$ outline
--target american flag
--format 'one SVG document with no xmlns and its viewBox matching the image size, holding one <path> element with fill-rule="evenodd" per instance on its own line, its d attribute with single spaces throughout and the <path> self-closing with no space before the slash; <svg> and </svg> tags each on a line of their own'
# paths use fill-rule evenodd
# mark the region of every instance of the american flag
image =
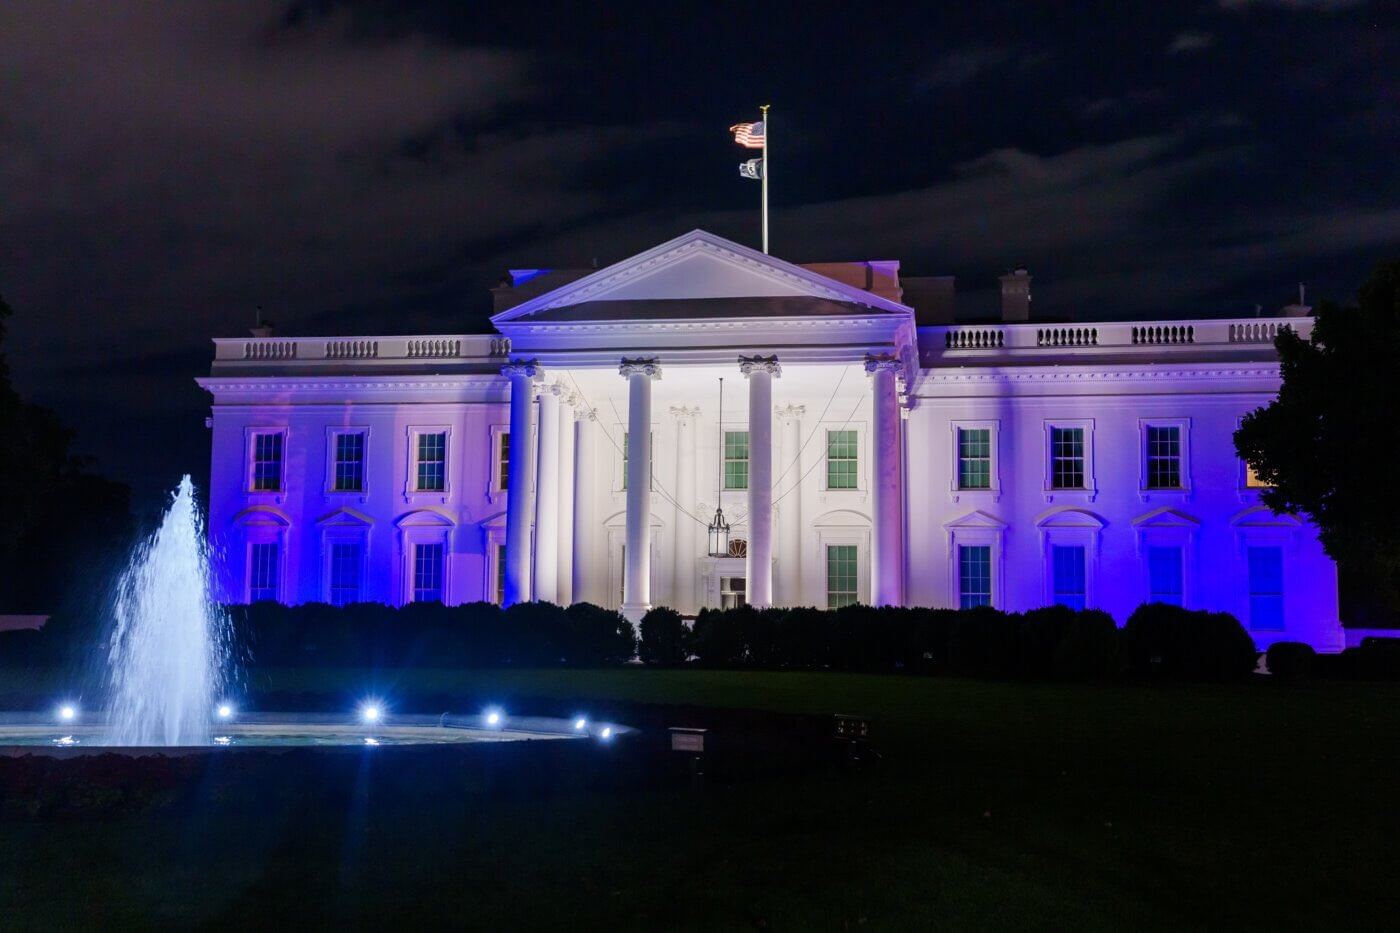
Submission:
<svg viewBox="0 0 1400 933">
<path fill-rule="evenodd" d="M 765 137 L 765 125 L 763 121 L 751 123 L 742 123 L 734 125 L 730 129 L 734 134 L 736 143 L 746 148 L 755 149 L 763 149 Z"/>
</svg>

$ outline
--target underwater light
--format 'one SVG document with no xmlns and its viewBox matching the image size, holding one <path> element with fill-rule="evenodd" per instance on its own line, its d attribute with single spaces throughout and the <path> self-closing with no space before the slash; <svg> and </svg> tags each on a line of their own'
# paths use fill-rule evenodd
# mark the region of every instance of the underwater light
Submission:
<svg viewBox="0 0 1400 933">
<path fill-rule="evenodd" d="M 379 721 L 382 715 L 382 711 L 378 704 L 370 703 L 361 707 L 360 715 L 363 722 L 371 724 Z"/>
<path fill-rule="evenodd" d="M 485 711 L 483 718 L 486 725 L 490 727 L 498 727 L 504 722 L 504 713 L 498 708 L 491 708 Z"/>
<path fill-rule="evenodd" d="M 76 718 L 77 712 L 75 706 L 68 704 L 63 704 L 57 711 L 59 719 L 66 722 L 71 722 Z"/>
<path fill-rule="evenodd" d="M 606 726 L 600 731 L 599 736 L 602 741 L 608 741 L 612 738 L 613 732 L 612 727 Z"/>
<path fill-rule="evenodd" d="M 580 716 L 574 720 L 574 729 L 577 731 L 581 731 L 587 728 L 588 722 L 585 717 Z"/>
<path fill-rule="evenodd" d="M 216 710 L 216 713 L 219 718 L 227 720 L 231 718 L 234 712 L 233 707 L 229 704 L 225 703 L 219 705 Z"/>
</svg>

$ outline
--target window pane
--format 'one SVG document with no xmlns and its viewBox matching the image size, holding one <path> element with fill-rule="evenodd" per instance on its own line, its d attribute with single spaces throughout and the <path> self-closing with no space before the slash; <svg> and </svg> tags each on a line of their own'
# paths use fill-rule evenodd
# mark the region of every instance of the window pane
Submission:
<svg viewBox="0 0 1400 933">
<path fill-rule="evenodd" d="M 414 549 L 414 578 L 413 601 L 418 602 L 442 601 L 443 559 L 444 545 L 440 543 L 416 545 Z"/>
<path fill-rule="evenodd" d="M 1081 546 L 1064 546 L 1054 545 L 1052 549 L 1052 582 L 1054 602 L 1075 609 L 1084 609 L 1086 599 L 1085 548 Z"/>
<path fill-rule="evenodd" d="M 1277 546 L 1252 547 L 1247 548 L 1249 589 L 1250 628 L 1257 630 L 1277 631 L 1284 629 L 1283 584 L 1283 549 Z"/>
<path fill-rule="evenodd" d="M 835 430 L 827 432 L 827 489 L 858 489 L 858 432 L 854 430 Z"/>
<path fill-rule="evenodd" d="M 726 431 L 724 437 L 724 489 L 743 490 L 748 488 L 749 466 L 749 433 L 745 431 Z"/>
<path fill-rule="evenodd" d="M 364 471 L 364 435 L 360 433 L 344 433 L 335 435 L 335 457 L 333 490 L 338 491 L 362 491 Z"/>
<path fill-rule="evenodd" d="M 1183 605 L 1183 548 L 1172 546 L 1152 546 L 1147 549 L 1149 580 L 1149 601 L 1179 606 Z"/>
<path fill-rule="evenodd" d="M 281 491 L 283 449 L 283 435 L 279 433 L 254 434 L 253 470 L 252 487 L 254 491 Z"/>
<path fill-rule="evenodd" d="M 333 542 L 330 547 L 330 585 L 329 592 L 330 600 L 333 605 L 341 606 L 361 601 L 361 581 L 363 562 L 363 545 L 359 542 Z"/>
<path fill-rule="evenodd" d="M 418 434 L 417 447 L 417 491 L 445 491 L 445 459 L 446 433 Z"/>
<path fill-rule="evenodd" d="M 499 437 L 498 463 L 497 467 L 498 477 L 498 488 L 503 491 L 509 490 L 510 432 L 502 432 Z"/>
<path fill-rule="evenodd" d="M 1083 428 L 1065 428 L 1051 427 L 1051 484 L 1053 489 L 1076 489 L 1085 487 L 1085 445 Z"/>
<path fill-rule="evenodd" d="M 827 549 L 827 606 L 832 609 L 854 604 L 858 601 L 857 563 L 857 547 L 853 545 L 829 545 Z"/>
<path fill-rule="evenodd" d="M 497 546 L 496 553 L 497 561 L 495 579 L 495 602 L 503 605 L 505 596 L 506 560 L 506 546 L 502 544 Z"/>
<path fill-rule="evenodd" d="M 958 455 L 958 488 L 963 489 L 989 489 L 991 477 L 991 456 L 990 429 L 957 429 Z"/>
<path fill-rule="evenodd" d="M 275 542 L 254 543 L 250 548 L 249 573 L 249 602 L 276 600 L 278 596 L 279 554 L 279 544 Z"/>
<path fill-rule="evenodd" d="M 1148 426 L 1146 439 L 1147 449 L 1147 487 L 1154 489 L 1181 488 L 1181 457 L 1180 428 L 1176 426 Z"/>
<path fill-rule="evenodd" d="M 959 562 L 959 589 L 960 607 L 964 609 L 991 605 L 991 549 L 989 545 L 959 546 L 958 556 Z"/>
</svg>

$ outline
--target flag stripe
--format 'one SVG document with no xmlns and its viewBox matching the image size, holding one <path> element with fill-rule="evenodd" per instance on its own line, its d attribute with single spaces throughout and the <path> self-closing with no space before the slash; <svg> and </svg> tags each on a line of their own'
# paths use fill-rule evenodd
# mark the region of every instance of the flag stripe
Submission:
<svg viewBox="0 0 1400 933">
<path fill-rule="evenodd" d="M 743 123 L 734 125 L 730 129 L 734 134 L 736 143 L 746 148 L 757 149 L 763 148 L 765 135 L 765 126 L 763 120 L 752 123 Z"/>
</svg>

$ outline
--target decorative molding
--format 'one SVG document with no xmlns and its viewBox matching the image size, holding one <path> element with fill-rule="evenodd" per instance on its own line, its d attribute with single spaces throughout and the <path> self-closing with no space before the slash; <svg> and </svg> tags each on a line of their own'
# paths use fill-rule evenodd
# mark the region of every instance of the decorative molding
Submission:
<svg viewBox="0 0 1400 933">
<path fill-rule="evenodd" d="M 544 371 L 537 358 L 529 359 L 513 359 L 502 367 L 501 373 L 508 378 L 523 376 L 534 382 L 541 381 L 544 377 Z"/>
<path fill-rule="evenodd" d="M 757 355 L 748 357 L 739 356 L 738 361 L 741 373 L 746 377 L 758 371 L 762 371 L 776 378 L 781 376 L 781 368 L 776 355 L 764 356 Z"/>
<path fill-rule="evenodd" d="M 695 407 L 680 405 L 680 406 L 670 406 L 670 413 L 679 420 L 684 420 L 697 418 L 701 412 L 700 407 Z"/>
<path fill-rule="evenodd" d="M 805 405 L 789 403 L 775 407 L 775 415 L 782 420 L 787 420 L 800 419 L 805 415 L 806 409 Z"/>
<path fill-rule="evenodd" d="M 872 375 L 882 372 L 890 372 L 898 376 L 905 375 L 905 363 L 899 356 L 892 354 L 866 354 L 864 361 L 864 366 L 866 373 Z"/>
</svg>

